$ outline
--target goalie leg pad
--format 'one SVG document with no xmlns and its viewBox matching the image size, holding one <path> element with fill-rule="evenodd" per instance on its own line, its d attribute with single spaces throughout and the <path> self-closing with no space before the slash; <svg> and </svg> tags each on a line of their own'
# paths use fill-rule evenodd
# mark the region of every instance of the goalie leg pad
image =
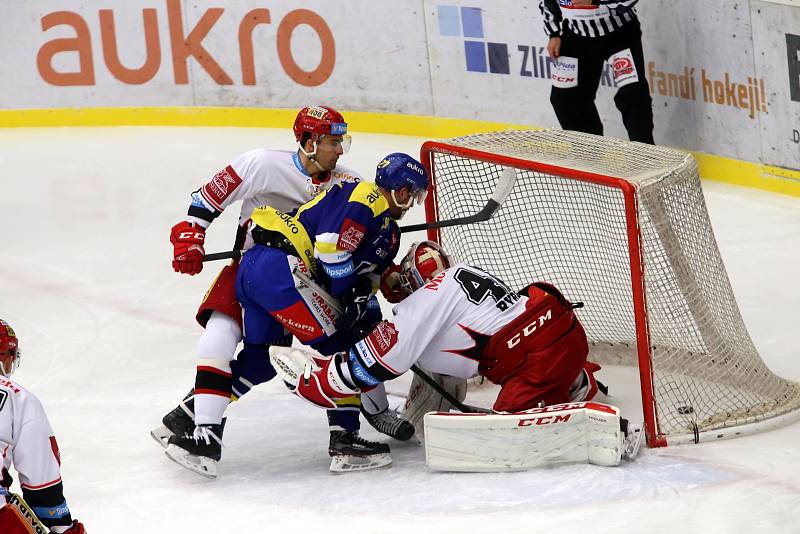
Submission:
<svg viewBox="0 0 800 534">
<path fill-rule="evenodd" d="M 518 471 L 567 463 L 587 463 L 604 466 L 617 466 L 622 458 L 624 434 L 620 426 L 619 408 L 597 403 L 571 403 L 544 407 L 513 414 L 464 414 L 430 413 L 424 416 L 425 433 L 426 463 L 431 469 L 447 471 L 484 472 Z"/>
<path fill-rule="evenodd" d="M 417 436 L 421 438 L 424 433 L 423 417 L 426 413 L 435 411 L 446 412 L 450 410 L 452 406 L 450 402 L 445 399 L 435 390 L 415 373 L 401 417 L 413 425 Z M 424 371 L 457 400 L 461 401 L 465 400 L 467 389 L 467 380 L 460 378 Z"/>
</svg>

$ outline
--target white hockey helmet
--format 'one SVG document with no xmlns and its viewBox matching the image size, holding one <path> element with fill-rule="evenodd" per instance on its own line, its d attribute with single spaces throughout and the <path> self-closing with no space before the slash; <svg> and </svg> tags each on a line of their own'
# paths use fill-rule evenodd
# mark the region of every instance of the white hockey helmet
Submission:
<svg viewBox="0 0 800 534">
<path fill-rule="evenodd" d="M 21 354 L 19 347 L 18 340 L 14 331 L 8 323 L 0 318 L 0 374 L 6 377 L 10 377 L 18 366 L 21 359 Z"/>
<path fill-rule="evenodd" d="M 452 266 L 452 261 L 440 245 L 432 241 L 423 241 L 413 244 L 401 262 L 401 283 L 403 288 L 410 293 L 418 289 L 442 271 Z"/>
</svg>

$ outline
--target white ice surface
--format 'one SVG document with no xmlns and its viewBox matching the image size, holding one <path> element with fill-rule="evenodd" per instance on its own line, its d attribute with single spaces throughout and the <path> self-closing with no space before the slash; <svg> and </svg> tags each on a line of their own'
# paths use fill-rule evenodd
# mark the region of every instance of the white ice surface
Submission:
<svg viewBox="0 0 800 534">
<path fill-rule="evenodd" d="M 25 358 L 15 378 L 42 398 L 61 446 L 65 492 L 73 515 L 83 521 L 90 533 L 391 532 L 517 533 L 530 532 L 800 532 L 800 424 L 731 441 L 644 451 L 636 462 L 616 469 L 581 465 L 510 474 L 443 474 L 426 470 L 422 447 L 392 442 L 394 467 L 382 471 L 334 476 L 328 472 L 325 414 L 291 396 L 278 382 L 260 386 L 231 408 L 219 480 L 207 481 L 171 463 L 147 433 L 194 382 L 194 347 L 200 330 L 193 319 L 195 308 L 217 271 L 217 265 L 192 278 L 172 273 L 169 228 L 185 214 L 190 193 L 237 154 L 259 146 L 292 148 L 289 132 L 258 129 L 210 128 L 64 128 L 60 129 L 0 129 L 0 316 L 12 324 L 20 336 Z M 800 199 L 707 182 L 704 186 L 714 228 L 746 323 L 767 365 L 783 376 L 800 381 Z M 380 157 L 395 150 L 418 154 L 421 138 L 359 134 L 343 162 L 370 176 Z M 607 368 L 602 375 L 628 416 L 637 419 L 638 383 L 633 369 Z M 238 213 L 229 210 L 209 231 L 206 252 L 229 249 Z M 365 424 L 364 435 L 375 440 L 380 436 Z M 390 391 L 403 392 L 404 384 L 391 384 Z M 422 219 L 420 212 L 408 215 L 412 222 Z"/>
</svg>

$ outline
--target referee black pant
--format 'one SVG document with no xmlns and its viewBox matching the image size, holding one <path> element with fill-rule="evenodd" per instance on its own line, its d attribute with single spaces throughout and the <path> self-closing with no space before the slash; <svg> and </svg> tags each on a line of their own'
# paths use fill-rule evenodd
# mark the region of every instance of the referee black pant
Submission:
<svg viewBox="0 0 800 534">
<path fill-rule="evenodd" d="M 578 82 L 576 87 L 564 88 L 552 87 L 550 99 L 562 129 L 603 135 L 603 126 L 595 104 L 595 99 L 604 63 L 611 55 L 630 48 L 639 81 L 622 86 L 617 92 L 614 98 L 616 106 L 619 110 L 630 140 L 654 144 L 652 100 L 650 96 L 643 56 L 640 24 L 636 20 L 607 35 L 598 37 L 583 37 L 565 30 L 561 37 L 560 55 L 578 59 Z"/>
</svg>

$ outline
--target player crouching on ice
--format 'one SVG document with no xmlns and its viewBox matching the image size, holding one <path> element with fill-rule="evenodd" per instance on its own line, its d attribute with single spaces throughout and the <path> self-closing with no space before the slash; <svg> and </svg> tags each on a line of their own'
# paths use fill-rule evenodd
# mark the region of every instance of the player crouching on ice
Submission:
<svg viewBox="0 0 800 534">
<path fill-rule="evenodd" d="M 456 414 L 430 413 L 425 416 L 426 463 L 434 469 L 462 471 L 506 471 L 567 462 L 585 462 L 603 465 L 618 465 L 621 459 L 633 460 L 638 450 L 642 435 L 640 426 L 635 427 L 620 417 L 618 408 L 591 401 L 599 390 L 593 374 L 601 367 L 587 360 L 588 344 L 584 330 L 573 310 L 574 306 L 553 285 L 537 281 L 516 293 L 495 277 L 475 267 L 453 262 L 437 243 L 427 241 L 413 245 L 393 277 L 395 288 L 406 296 L 394 309 L 394 322 L 383 321 L 361 342 L 327 360 L 309 358 L 307 351 L 273 346 L 271 355 L 275 368 L 285 381 L 295 385 L 295 394 L 324 409 L 334 406 L 336 399 L 364 391 L 402 375 L 416 363 L 434 373 L 466 379 L 480 374 L 502 387 L 490 414 Z"/>
<path fill-rule="evenodd" d="M 19 365 L 21 354 L 16 334 L 9 324 L 0 319 L 0 457 L 2 457 L 0 485 L 0 533 L 5 534 L 47 533 L 86 534 L 83 524 L 72 518 L 64 496 L 60 472 L 60 457 L 57 443 L 41 402 L 36 396 L 9 378 Z M 24 498 L 9 491 L 13 481 L 8 471 L 12 464 L 17 471 Z"/>
</svg>

